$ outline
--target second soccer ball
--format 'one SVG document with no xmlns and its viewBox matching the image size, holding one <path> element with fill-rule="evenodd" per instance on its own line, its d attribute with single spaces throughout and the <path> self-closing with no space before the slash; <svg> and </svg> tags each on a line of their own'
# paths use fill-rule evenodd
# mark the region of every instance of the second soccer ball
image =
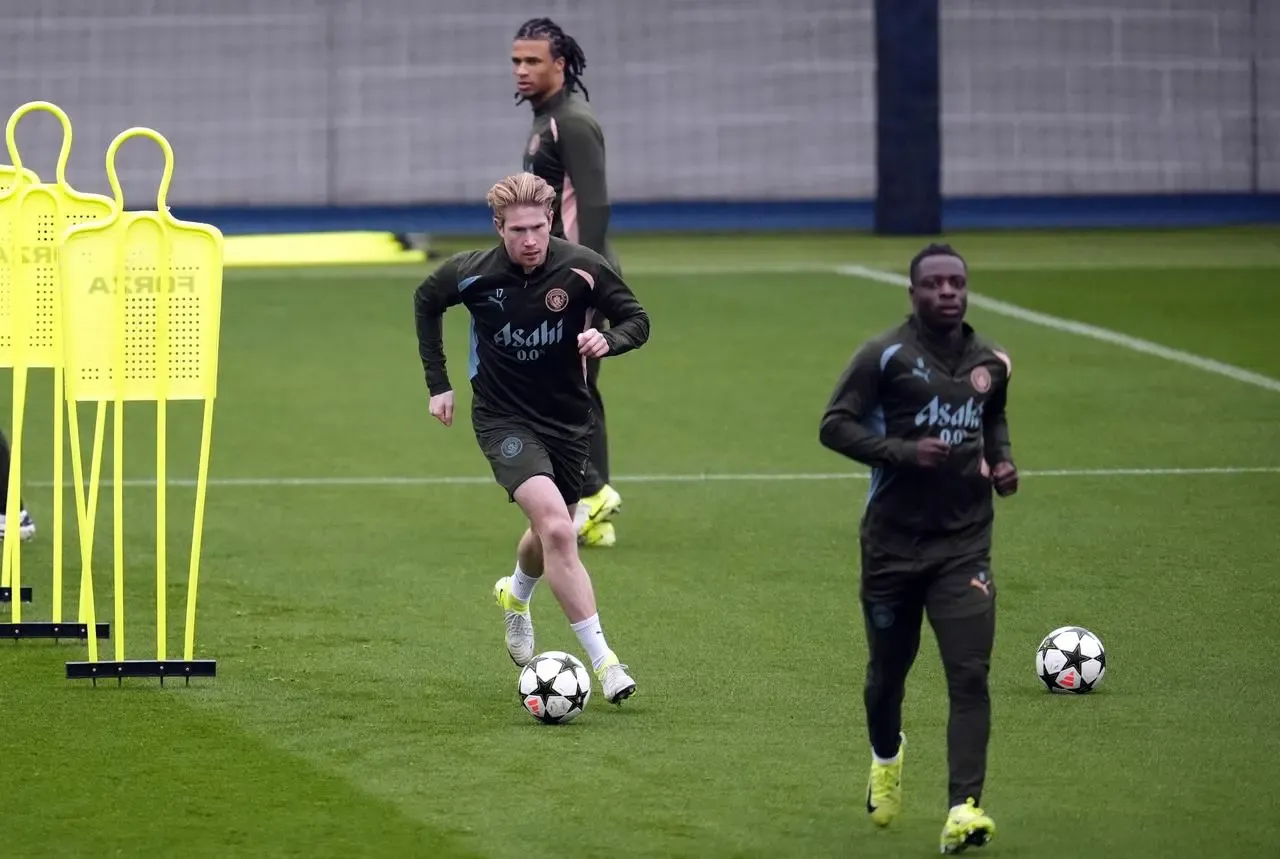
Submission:
<svg viewBox="0 0 1280 859">
<path fill-rule="evenodd" d="M 1105 649 L 1099 637 L 1087 629 L 1076 626 L 1064 626 L 1050 632 L 1042 641 L 1036 651 L 1036 674 L 1051 692 L 1089 693 L 1102 682 L 1106 671 L 1106 656 Z"/>
</svg>

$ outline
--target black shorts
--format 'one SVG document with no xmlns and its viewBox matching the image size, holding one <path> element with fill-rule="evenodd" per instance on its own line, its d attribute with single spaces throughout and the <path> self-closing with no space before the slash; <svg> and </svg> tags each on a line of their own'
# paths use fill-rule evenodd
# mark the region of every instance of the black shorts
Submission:
<svg viewBox="0 0 1280 859">
<path fill-rule="evenodd" d="M 964 555 L 927 560 L 902 558 L 864 544 L 862 550 L 861 596 L 864 603 L 873 607 L 873 622 L 875 612 L 892 612 L 898 606 L 923 606 L 932 619 L 947 619 L 969 617 L 987 612 L 994 603 L 996 588 L 991 568 L 989 550 Z"/>
<path fill-rule="evenodd" d="M 564 439 L 537 432 L 517 419 L 492 416 L 477 418 L 472 416 L 477 440 L 489 463 L 497 483 L 505 489 L 512 502 L 517 488 L 533 476 L 543 475 L 550 477 L 568 506 L 580 501 L 590 449 L 589 435 L 584 433 L 581 438 Z"/>
</svg>

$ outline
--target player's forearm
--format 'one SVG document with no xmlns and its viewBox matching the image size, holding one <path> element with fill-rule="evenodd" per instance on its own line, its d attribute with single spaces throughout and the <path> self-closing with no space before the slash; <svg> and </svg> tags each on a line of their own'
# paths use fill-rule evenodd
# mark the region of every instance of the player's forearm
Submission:
<svg viewBox="0 0 1280 859">
<path fill-rule="evenodd" d="M 416 314 L 416 324 L 420 358 L 422 362 L 426 381 L 430 394 L 434 396 L 452 390 L 447 373 L 443 339 L 443 314 L 419 307 Z"/>
<path fill-rule="evenodd" d="M 989 465 L 994 465 L 1000 462 L 1012 462 L 1012 448 L 1008 422 L 1005 414 L 1001 413 L 984 421 L 984 455 Z"/>
<path fill-rule="evenodd" d="M 443 315 L 449 306 L 459 303 L 457 256 L 448 259 L 419 285 L 414 292 L 414 306 L 420 358 L 423 365 L 427 384 L 432 397 L 452 390 L 447 374 L 443 340 Z"/>
<path fill-rule="evenodd" d="M 912 444 L 902 439 L 887 438 L 865 426 L 852 415 L 837 409 L 828 411 L 824 416 L 820 426 L 819 437 L 821 444 L 837 453 L 871 467 L 898 466 L 911 462 Z"/>
<path fill-rule="evenodd" d="M 648 341 L 650 330 L 650 322 L 646 312 L 637 306 L 635 312 L 620 319 L 610 318 L 610 328 L 602 333 L 609 346 L 609 355 L 618 355 L 638 348 Z"/>
</svg>

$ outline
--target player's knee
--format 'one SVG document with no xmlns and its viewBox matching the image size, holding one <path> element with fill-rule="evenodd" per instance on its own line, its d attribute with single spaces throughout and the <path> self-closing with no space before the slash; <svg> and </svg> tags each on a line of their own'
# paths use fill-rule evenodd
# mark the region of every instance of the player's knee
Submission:
<svg viewBox="0 0 1280 859">
<path fill-rule="evenodd" d="M 540 523 L 538 529 L 538 536 L 543 553 L 559 556 L 567 554 L 576 550 L 577 542 L 577 536 L 572 520 L 565 516 L 552 519 Z"/>
<path fill-rule="evenodd" d="M 949 692 L 953 699 L 980 702 L 988 700 L 989 696 L 988 688 L 989 666 L 985 660 L 973 658 L 946 663 L 945 670 Z"/>
<path fill-rule="evenodd" d="M 532 532 L 539 544 L 543 556 L 559 556 L 576 549 L 576 531 L 561 493 L 549 476 L 540 474 L 527 480 L 516 489 L 513 496 L 528 516 Z"/>
</svg>

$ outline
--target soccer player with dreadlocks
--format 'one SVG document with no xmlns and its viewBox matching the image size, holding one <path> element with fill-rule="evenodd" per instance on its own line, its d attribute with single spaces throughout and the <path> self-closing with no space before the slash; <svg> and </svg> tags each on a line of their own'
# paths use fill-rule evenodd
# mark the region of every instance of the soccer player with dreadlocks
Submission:
<svg viewBox="0 0 1280 859">
<path fill-rule="evenodd" d="M 556 192 L 551 234 L 584 246 L 602 255 L 616 272 L 621 270 L 606 237 L 611 213 L 606 179 L 604 135 L 587 102 L 588 92 L 581 79 L 587 61 L 579 44 L 549 18 L 534 18 L 521 25 L 513 42 L 512 59 L 518 103 L 528 102 L 533 108 L 532 133 L 524 149 L 523 169 L 547 181 Z M 623 498 L 609 484 L 609 463 L 604 407 L 598 387 L 599 359 L 586 360 L 587 383 L 593 404 L 594 420 L 586 479 L 575 523 L 580 545 L 610 547 L 617 540 L 611 519 L 619 512 Z"/>
</svg>

